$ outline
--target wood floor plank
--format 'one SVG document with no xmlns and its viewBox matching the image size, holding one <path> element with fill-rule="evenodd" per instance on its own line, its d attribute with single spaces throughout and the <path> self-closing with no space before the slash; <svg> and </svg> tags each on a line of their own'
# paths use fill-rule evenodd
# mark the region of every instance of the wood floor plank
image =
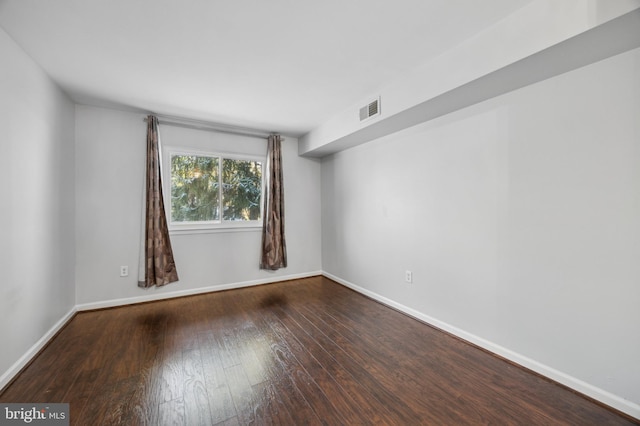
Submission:
<svg viewBox="0 0 640 426">
<path fill-rule="evenodd" d="M 159 395 L 158 399 L 159 403 L 182 400 L 184 396 L 183 361 L 183 355 L 182 351 L 172 351 L 171 354 L 166 354 L 163 356 L 162 365 L 159 372 L 158 383 L 158 391 Z"/>
<path fill-rule="evenodd" d="M 379 348 L 386 345 L 388 350 L 395 349 L 388 354 L 400 368 L 413 368 L 408 360 L 417 359 L 421 356 L 425 362 L 431 355 L 438 355 L 439 365 L 422 363 L 423 370 L 436 372 L 447 373 L 438 381 L 454 379 L 454 375 L 458 374 L 458 379 L 455 383 L 456 388 L 463 394 L 471 394 L 472 390 L 482 385 L 493 401 L 501 401 L 505 406 L 502 410 L 510 414 L 512 419 L 522 419 L 522 413 L 528 413 L 527 421 L 538 423 L 554 421 L 553 412 L 538 410 L 536 403 L 527 400 L 530 393 L 531 380 L 522 385 L 520 395 L 515 394 L 514 389 L 503 385 L 504 372 L 509 370 L 503 360 L 492 357 L 490 361 L 497 361 L 501 364 L 499 369 L 488 368 L 485 357 L 479 362 L 468 357 L 460 357 L 461 353 L 466 353 L 473 348 L 468 345 L 454 342 L 447 342 L 443 345 L 436 342 L 430 346 L 428 353 L 417 342 L 424 342 L 424 339 L 407 339 L 401 341 L 395 338 L 394 333 L 373 333 L 372 329 L 385 328 L 380 324 L 374 323 L 372 328 L 358 328 L 354 321 L 350 321 L 348 317 L 356 318 L 352 312 L 358 313 L 357 307 L 343 305 L 343 313 L 337 312 L 340 304 L 333 300 L 328 309 L 319 314 L 328 322 L 335 326 L 337 331 L 351 339 L 369 338 L 363 344 Z M 404 354 L 400 359 L 393 356 L 400 352 Z M 451 345 L 460 347 L 455 351 L 450 351 Z M 538 380 L 536 376 L 529 375 L 529 379 Z M 496 406 L 487 406 L 491 411 L 495 410 Z M 448 348 L 443 353 L 440 349 L 444 347 Z M 373 340 L 379 345 L 370 345 Z M 482 353 L 473 349 L 473 353 Z M 477 403 L 481 405 L 487 405 L 483 402 Z M 394 350 L 402 347 L 402 351 Z M 446 353 L 446 357 L 439 355 Z M 488 381 L 487 377 L 494 377 Z"/>
<path fill-rule="evenodd" d="M 343 424 L 357 424 L 367 418 L 366 412 L 355 402 L 336 380 L 298 340 L 292 337 L 290 330 L 280 322 L 272 321 L 270 325 L 274 332 L 290 349 L 293 355 L 300 364 L 314 380 L 325 396 L 326 394 L 335 411 L 340 414 L 343 420 Z"/>
<path fill-rule="evenodd" d="M 239 422 L 246 425 L 254 423 L 255 419 L 256 398 L 251 385 L 241 364 L 236 364 L 225 369 L 225 374 L 230 388 L 230 392 L 232 397 Z"/>
<path fill-rule="evenodd" d="M 199 338 L 204 378 L 211 411 L 212 421 L 215 424 L 221 423 L 236 416 L 236 411 L 219 354 L 219 350 L 216 345 L 216 341 L 211 338 L 211 334 L 207 333 L 200 333 Z"/>
<path fill-rule="evenodd" d="M 255 418 L 255 424 L 263 424 L 267 425 L 276 424 L 295 424 L 288 412 L 283 406 L 279 404 L 278 391 L 272 383 L 267 382 L 263 382 L 253 386 L 253 391 L 256 396 L 257 404 L 254 412 Z"/>
<path fill-rule="evenodd" d="M 272 349 L 276 355 L 276 361 L 281 364 L 282 368 L 291 379 L 295 386 L 321 421 L 327 424 L 346 424 L 342 413 L 339 413 L 331 403 L 325 394 L 308 372 L 299 363 L 295 358 L 290 347 L 284 342 L 272 345 Z"/>
<path fill-rule="evenodd" d="M 185 419 L 188 425 L 208 425 L 213 424 L 209 402 L 208 392 L 205 381 L 200 351 L 197 348 L 183 352 L 184 402 L 185 400 Z"/>
<path fill-rule="evenodd" d="M 376 381 L 360 366 L 351 365 L 343 366 L 333 355 L 330 348 L 325 349 L 320 343 L 289 315 L 279 316 L 280 321 L 295 337 L 299 342 L 317 362 L 333 379 L 348 397 L 338 394 L 334 394 L 346 401 L 351 400 L 361 414 L 363 419 L 368 419 L 375 424 L 391 424 L 399 419 L 407 421 L 413 419 L 407 407 L 393 406 L 392 410 L 397 410 L 394 415 L 389 410 L 389 405 L 384 403 L 379 399 L 381 391 Z M 372 393 L 371 389 L 376 389 L 376 394 Z"/>
<path fill-rule="evenodd" d="M 356 424 L 368 418 L 360 406 L 354 402 L 348 393 L 337 383 L 335 379 L 317 360 L 286 326 L 283 322 L 287 321 L 287 314 L 282 310 L 282 306 L 286 304 L 286 298 L 282 295 L 267 295 L 268 300 L 261 299 L 257 305 L 270 308 L 256 311 L 254 322 L 261 324 L 262 330 L 271 329 L 274 340 L 288 347 L 298 363 L 308 372 L 325 395 L 330 395 L 329 399 L 338 413 L 343 417 L 346 424 Z"/>
<path fill-rule="evenodd" d="M 217 424 L 217 426 L 239 426 L 240 424 L 236 416 L 222 423 Z"/>
<path fill-rule="evenodd" d="M 495 400 L 503 401 L 511 407 L 517 409 L 516 413 L 528 412 L 530 417 L 538 416 L 538 421 L 543 421 L 545 417 L 551 422 L 557 421 L 557 417 L 563 417 L 571 424 L 581 424 L 595 420 L 599 424 L 607 424 L 611 416 L 611 412 L 603 412 L 594 417 L 594 413 L 583 415 L 580 407 L 589 401 L 568 391 L 564 398 L 551 398 L 546 401 L 547 405 L 544 411 L 538 409 L 539 398 L 544 388 L 548 386 L 548 380 L 533 375 L 520 368 L 515 368 L 507 362 L 496 357 L 485 357 L 486 354 L 463 342 L 452 342 L 451 338 L 435 329 L 431 331 L 420 323 L 399 315 L 387 315 L 394 311 L 380 310 L 378 321 L 374 320 L 371 327 L 362 327 L 361 321 L 357 321 L 358 315 L 363 315 L 358 306 L 366 308 L 359 297 L 347 303 L 334 298 L 322 313 L 330 313 L 340 324 L 340 329 L 354 335 L 374 337 L 379 344 L 386 344 L 388 348 L 401 348 L 403 356 L 395 360 L 399 366 L 406 365 L 406 360 L 416 359 L 421 356 L 425 361 L 430 355 L 448 353 L 446 357 L 439 356 L 440 365 L 424 364 L 424 368 L 432 371 L 465 374 L 465 380 L 457 382 L 458 387 L 471 389 L 481 384 L 496 395 Z M 421 338 L 415 339 L 401 339 L 392 330 L 407 329 Z M 429 354 L 425 352 L 422 342 L 431 341 Z"/>
<path fill-rule="evenodd" d="M 330 323 L 338 326 L 338 331 L 349 338 L 351 337 L 361 339 L 370 342 L 374 339 L 379 347 L 384 347 L 388 351 L 392 348 L 402 348 L 401 352 L 407 356 L 400 357 L 394 356 L 398 351 L 389 351 L 388 356 L 401 367 L 412 368 L 413 364 L 412 360 L 421 359 L 424 367 L 439 373 L 447 372 L 447 376 L 454 379 L 449 373 L 456 370 L 452 368 L 455 364 L 451 361 L 463 352 L 467 345 L 461 345 L 454 342 L 446 342 L 450 346 L 459 346 L 452 354 L 443 350 L 444 345 L 429 338 L 429 344 L 425 346 L 426 338 L 401 340 L 396 338 L 395 334 L 375 333 L 369 328 L 361 328 L 352 320 L 353 316 L 345 311 L 341 313 L 332 308 L 330 317 L 325 317 Z M 496 370 L 479 371 L 487 364 L 477 362 L 469 358 L 465 358 L 466 363 L 458 367 L 464 375 L 464 379 L 455 380 L 455 387 L 463 387 L 475 378 L 469 375 L 480 376 L 486 373 L 496 373 Z M 374 323 L 373 328 L 378 327 L 378 323 Z M 446 352 L 447 356 L 443 356 Z"/>
<path fill-rule="evenodd" d="M 282 340 L 274 334 L 267 320 L 269 312 L 262 309 L 264 300 L 258 299 L 258 295 L 249 295 L 244 298 L 234 298 L 224 302 L 228 309 L 234 309 L 236 319 L 242 322 L 244 332 L 249 334 L 248 344 L 245 348 L 245 351 L 252 353 L 253 357 L 249 360 L 249 365 L 243 364 L 246 370 L 260 371 L 258 375 L 264 382 L 259 386 L 263 389 L 261 402 L 266 405 L 263 413 L 269 412 L 273 414 L 267 419 L 259 419 L 263 422 L 278 424 L 304 424 L 309 425 L 322 423 L 295 384 L 295 380 L 289 374 L 284 365 L 277 360 L 277 352 L 272 349 L 279 346 Z M 266 296 L 271 299 L 273 295 Z"/>
<path fill-rule="evenodd" d="M 73 385 L 68 387 L 66 394 L 61 401 L 69 404 L 70 410 L 70 419 L 77 419 L 82 418 L 82 414 L 92 395 L 96 380 L 99 375 L 98 370 L 80 370 Z"/>
<path fill-rule="evenodd" d="M 158 408 L 159 410 L 158 418 L 162 426 L 186 426 L 186 420 L 184 402 L 183 398 L 178 398 L 178 399 L 166 401 L 160 404 Z"/>
<path fill-rule="evenodd" d="M 411 404 L 417 397 L 413 395 L 406 395 L 399 392 L 399 385 L 395 380 L 393 363 L 385 366 L 372 365 L 369 359 L 363 361 L 359 354 L 345 341 L 337 343 L 325 333 L 329 331 L 324 329 L 322 324 L 314 324 L 313 320 L 299 313 L 292 308 L 289 312 L 324 350 L 331 354 L 338 363 L 346 368 L 358 381 L 368 388 L 375 398 L 383 406 L 389 407 L 393 412 L 394 417 L 408 421 L 419 418 L 431 422 L 436 422 L 440 418 L 446 418 L 453 422 L 460 420 L 455 411 L 451 411 L 449 406 L 444 404 L 447 400 L 447 395 L 442 396 L 442 391 L 439 386 L 434 386 L 430 391 L 421 391 L 418 398 L 420 404 Z"/>
<path fill-rule="evenodd" d="M 452 336 L 369 299 L 326 278 L 316 277 L 77 314 L 14 381 L 0 392 L 0 402 L 70 402 L 72 425 L 98 424 L 103 425 L 304 425 L 365 424 L 410 425 L 418 424 L 639 425 L 640 420 L 630 418 Z"/>
<path fill-rule="evenodd" d="M 474 400 L 467 398 L 459 398 L 463 390 L 474 386 L 473 378 L 469 369 L 450 370 L 429 368 L 425 369 L 419 368 L 420 362 L 418 357 L 406 358 L 405 364 L 396 355 L 404 346 L 386 347 L 377 335 L 371 337 L 364 329 L 356 333 L 344 326 L 325 311 L 310 311 L 308 307 L 300 307 L 302 313 L 357 362 L 366 363 L 368 371 L 387 384 L 390 391 L 408 396 L 405 401 L 411 404 L 412 408 L 423 415 L 436 409 L 442 410 L 442 414 L 457 421 L 461 421 L 472 413 L 476 417 L 469 419 L 475 423 L 484 423 L 491 415 L 491 408 L 481 403 L 473 404 Z M 519 407 L 505 403 L 502 412 L 503 419 L 508 422 L 517 422 L 521 417 Z M 492 388 L 483 385 L 485 394 L 493 400 L 498 400 L 500 396 L 492 393 Z M 545 416 L 528 420 L 534 423 L 545 423 Z M 393 379 L 389 380 L 388 365 L 394 365 Z M 415 375 L 415 371 L 423 371 L 422 378 Z M 430 394 L 430 401 L 424 400 L 423 394 Z M 436 387 L 431 383 L 437 383 Z"/>
</svg>

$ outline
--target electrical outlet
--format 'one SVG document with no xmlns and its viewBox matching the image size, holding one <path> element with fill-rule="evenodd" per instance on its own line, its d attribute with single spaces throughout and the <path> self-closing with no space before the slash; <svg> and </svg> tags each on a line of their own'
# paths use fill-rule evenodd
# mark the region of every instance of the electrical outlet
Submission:
<svg viewBox="0 0 640 426">
<path fill-rule="evenodd" d="M 120 276 L 123 277 L 124 277 L 128 276 L 129 272 L 128 271 L 128 266 L 121 266 L 120 269 Z"/>
<path fill-rule="evenodd" d="M 412 271 L 407 270 L 406 272 L 405 270 L 405 282 L 410 283 L 414 282 L 413 281 L 412 276 Z"/>
</svg>

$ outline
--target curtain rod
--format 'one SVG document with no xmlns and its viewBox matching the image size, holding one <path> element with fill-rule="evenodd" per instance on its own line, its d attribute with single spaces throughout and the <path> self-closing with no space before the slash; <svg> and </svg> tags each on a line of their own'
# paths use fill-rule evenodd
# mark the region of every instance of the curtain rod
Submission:
<svg viewBox="0 0 640 426">
<path fill-rule="evenodd" d="M 266 139 L 271 135 L 276 134 L 263 131 L 231 126 L 196 120 L 181 118 L 156 115 L 158 119 L 159 124 L 163 124 L 178 127 L 216 132 L 257 138 Z M 146 116 L 142 121 L 147 122 Z"/>
</svg>

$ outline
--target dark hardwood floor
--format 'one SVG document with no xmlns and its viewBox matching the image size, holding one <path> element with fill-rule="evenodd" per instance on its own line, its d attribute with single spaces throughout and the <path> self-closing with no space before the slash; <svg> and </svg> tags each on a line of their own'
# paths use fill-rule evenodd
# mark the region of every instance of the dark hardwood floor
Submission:
<svg viewBox="0 0 640 426">
<path fill-rule="evenodd" d="M 474 424 L 575 425 L 638 424 L 571 391 L 321 277 L 313 278 L 77 314 L 36 358 L 0 396 L 0 402 L 70 402 L 71 423 L 79 425 L 213 425 L 280 424 L 284 425 L 419 424 L 450 425 Z"/>
</svg>

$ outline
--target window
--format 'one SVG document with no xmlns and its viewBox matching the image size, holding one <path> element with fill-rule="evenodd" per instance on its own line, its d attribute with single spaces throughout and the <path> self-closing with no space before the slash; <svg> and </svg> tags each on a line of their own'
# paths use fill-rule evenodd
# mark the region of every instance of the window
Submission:
<svg viewBox="0 0 640 426">
<path fill-rule="evenodd" d="M 168 196 L 168 207 L 169 225 L 171 230 L 181 230 L 254 227 L 262 225 L 263 159 L 239 156 L 180 150 L 168 147 L 165 163 L 170 173 L 165 180 L 165 192 Z"/>
</svg>

